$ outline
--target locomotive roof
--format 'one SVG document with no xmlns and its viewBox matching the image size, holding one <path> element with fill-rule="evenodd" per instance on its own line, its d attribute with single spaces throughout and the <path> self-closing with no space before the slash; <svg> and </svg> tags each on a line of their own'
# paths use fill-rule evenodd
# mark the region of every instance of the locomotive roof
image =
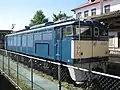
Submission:
<svg viewBox="0 0 120 90">
<path fill-rule="evenodd" d="M 61 26 L 70 25 L 74 24 L 75 23 L 79 23 L 79 21 L 77 20 L 72 20 L 74 21 L 69 21 L 57 23 L 47 26 L 43 27 L 39 27 L 34 29 L 30 29 L 25 31 L 18 32 L 6 35 L 6 36 L 10 36 L 22 34 L 27 33 L 38 31 L 46 29 L 48 29 Z M 87 21 L 89 22 L 84 21 L 80 21 L 81 24 L 85 24 L 90 25 L 92 21 Z"/>
</svg>

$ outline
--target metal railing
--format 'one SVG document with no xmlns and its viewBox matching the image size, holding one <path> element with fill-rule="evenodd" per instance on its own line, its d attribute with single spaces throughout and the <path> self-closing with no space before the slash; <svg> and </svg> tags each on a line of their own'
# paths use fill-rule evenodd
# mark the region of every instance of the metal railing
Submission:
<svg viewBox="0 0 120 90">
<path fill-rule="evenodd" d="M 4 50 L 0 50 L 0 63 L 1 61 L 0 65 L 0 69 L 2 73 L 10 79 L 10 80 L 15 86 L 18 90 L 36 90 L 34 87 L 35 85 L 38 89 L 37 90 L 45 90 L 44 88 L 33 82 L 33 77 L 34 79 L 33 72 L 33 61 L 32 57 L 27 56 L 22 54 L 12 52 Z M 25 67 L 20 61 L 21 60 L 25 58 L 25 57 L 29 58 L 31 64 L 30 65 L 30 69 L 28 68 L 26 69 L 29 69 L 28 77 L 24 75 L 25 73 L 24 74 L 21 72 L 24 72 L 24 68 L 23 69 L 22 71 L 21 68 L 21 67 Z"/>
<path fill-rule="evenodd" d="M 37 58 L 34 57 L 21 54 L 5 50 L 0 50 L 0 66 L 1 72 L 10 78 L 14 83 L 18 89 L 19 90 L 120 90 L 120 77 L 118 76 L 111 75 L 94 71 L 92 71 L 85 69 L 72 66 L 58 63 Z M 82 72 L 82 78 L 86 79 L 85 80 L 83 84 L 78 85 L 72 82 L 67 83 L 65 77 L 68 73 L 65 71 L 66 73 L 61 72 L 65 70 L 64 68 L 68 68 L 68 67 Z M 54 69 L 49 68 L 49 70 L 48 70 L 47 66 L 46 68 L 41 67 L 46 65 L 48 64 L 52 64 L 54 65 Z M 49 83 L 44 83 L 43 78 L 46 80 L 47 79 Z M 50 70 L 54 71 L 54 75 L 53 73 L 50 77 L 51 71 L 48 71 Z M 43 79 L 39 79 L 38 74 Z M 35 67 L 39 65 L 39 69 Z M 37 78 L 37 80 L 34 79 Z M 52 78 L 55 77 L 57 78 Z M 23 69 L 24 68 L 26 69 Z"/>
</svg>

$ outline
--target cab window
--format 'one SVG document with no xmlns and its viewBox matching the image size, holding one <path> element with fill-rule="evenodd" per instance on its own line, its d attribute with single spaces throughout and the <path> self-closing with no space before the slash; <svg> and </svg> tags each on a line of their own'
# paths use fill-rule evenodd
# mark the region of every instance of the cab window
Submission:
<svg viewBox="0 0 120 90">
<path fill-rule="evenodd" d="M 79 35 L 80 34 L 82 36 L 91 36 L 91 28 L 88 26 L 80 26 L 80 29 L 78 24 L 77 26 L 76 24 L 74 31 L 74 35 Z"/>
<path fill-rule="evenodd" d="M 66 36 L 72 36 L 73 34 L 73 30 L 72 26 L 65 26 L 62 28 L 63 34 L 63 38 Z"/>
</svg>

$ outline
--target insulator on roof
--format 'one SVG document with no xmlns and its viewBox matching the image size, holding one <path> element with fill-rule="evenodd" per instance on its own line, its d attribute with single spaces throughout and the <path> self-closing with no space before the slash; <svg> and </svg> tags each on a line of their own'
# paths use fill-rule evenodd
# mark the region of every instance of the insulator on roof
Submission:
<svg viewBox="0 0 120 90">
<path fill-rule="evenodd" d="M 29 26 L 25 26 L 25 29 L 28 30 L 31 28 Z"/>
</svg>

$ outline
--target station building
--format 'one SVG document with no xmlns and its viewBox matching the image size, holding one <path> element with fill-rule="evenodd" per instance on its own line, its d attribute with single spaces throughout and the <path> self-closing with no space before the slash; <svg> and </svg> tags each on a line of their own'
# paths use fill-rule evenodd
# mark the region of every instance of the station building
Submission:
<svg viewBox="0 0 120 90">
<path fill-rule="evenodd" d="M 73 9 L 72 10 L 76 15 L 77 20 L 78 18 L 87 19 L 93 19 L 98 20 L 105 23 L 108 26 L 109 30 L 109 49 L 114 48 L 118 48 L 116 49 L 120 48 L 120 0 L 88 0 L 88 2 L 84 3 L 86 4 L 80 5 L 80 6 Z"/>
<path fill-rule="evenodd" d="M 0 30 L 0 49 L 4 49 L 5 39 L 5 35 L 12 33 L 13 30 Z"/>
</svg>

